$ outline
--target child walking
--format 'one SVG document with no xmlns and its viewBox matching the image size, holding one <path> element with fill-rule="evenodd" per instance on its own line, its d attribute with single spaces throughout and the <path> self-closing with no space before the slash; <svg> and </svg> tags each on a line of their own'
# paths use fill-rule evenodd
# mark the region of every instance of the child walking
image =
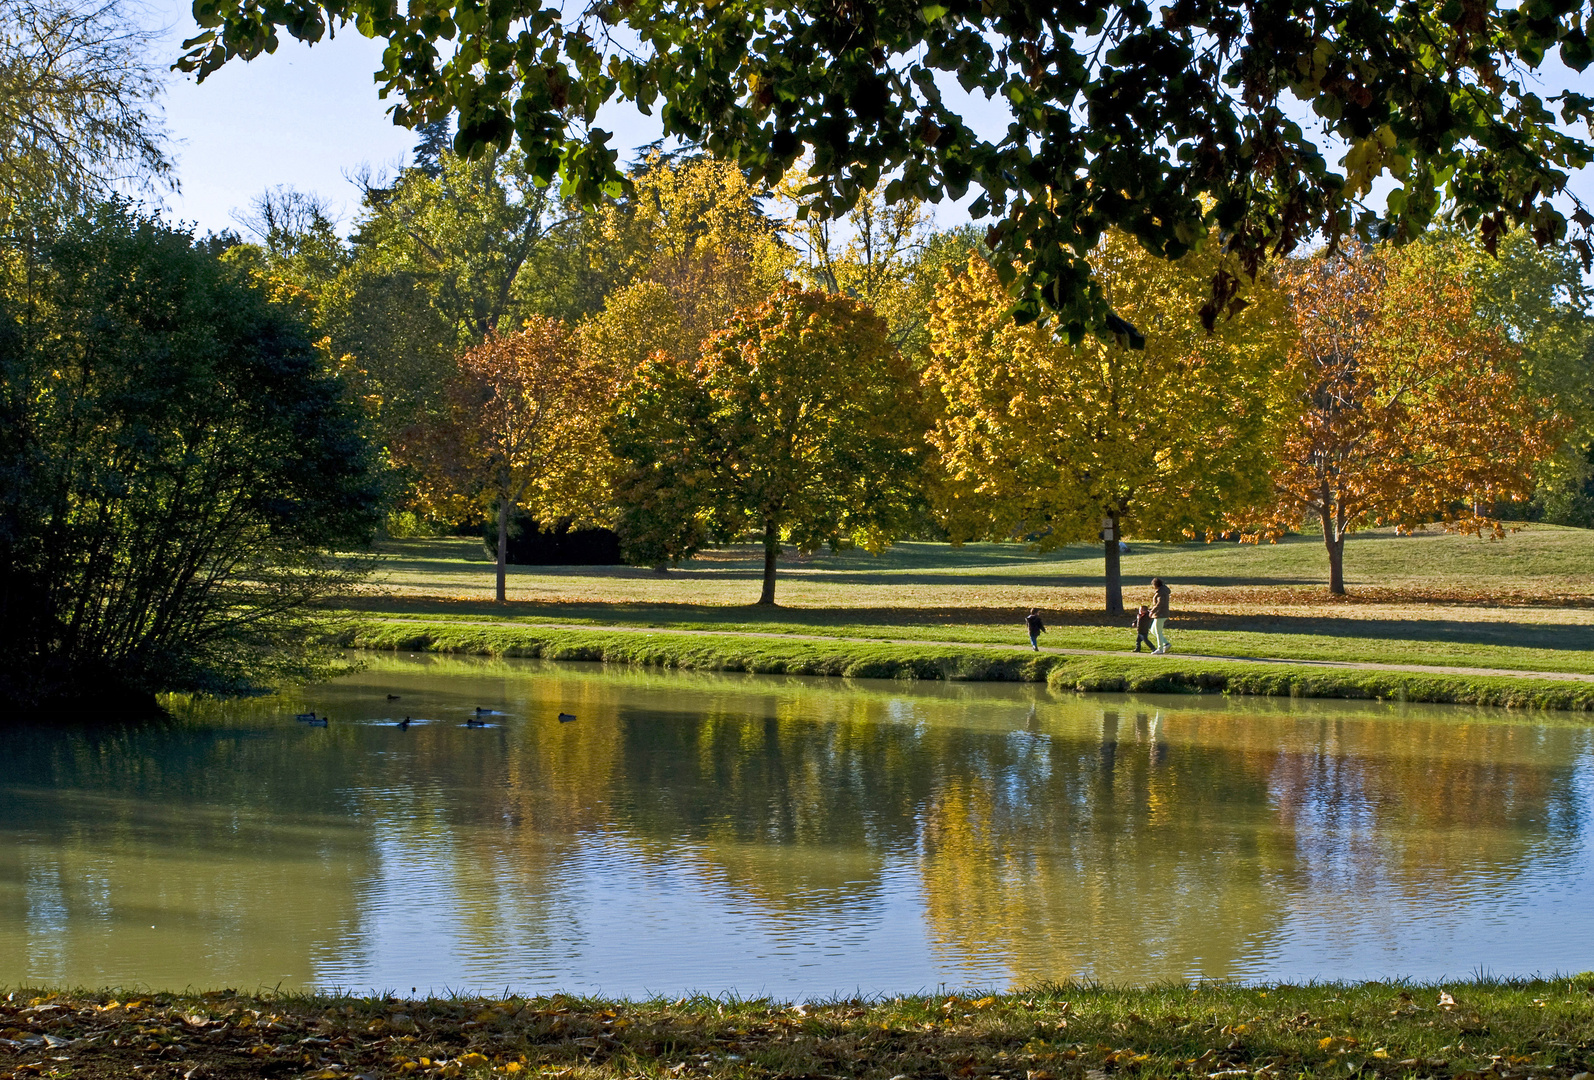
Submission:
<svg viewBox="0 0 1594 1080">
<path fill-rule="evenodd" d="M 1038 636 L 1046 630 L 1036 608 L 1032 608 L 1025 619 L 1026 625 L 1033 650 L 1038 652 Z"/>
<path fill-rule="evenodd" d="M 1155 647 L 1150 640 L 1149 634 L 1153 624 L 1153 620 L 1148 607 L 1143 605 L 1138 608 L 1132 627 L 1138 632 L 1134 651 L 1140 652 L 1142 643 L 1154 651 Z"/>
</svg>

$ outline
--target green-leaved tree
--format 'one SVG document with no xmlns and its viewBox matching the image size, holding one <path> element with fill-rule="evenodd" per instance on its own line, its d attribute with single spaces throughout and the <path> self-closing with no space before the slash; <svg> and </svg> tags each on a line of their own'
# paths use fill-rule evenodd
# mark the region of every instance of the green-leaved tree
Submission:
<svg viewBox="0 0 1594 1080">
<path fill-rule="evenodd" d="M 776 561 L 787 542 L 805 552 L 852 543 L 877 551 L 889 544 L 916 505 L 923 430 L 915 375 L 890 342 L 884 320 L 848 298 L 784 285 L 768 300 L 735 316 L 726 329 L 710 338 L 692 363 L 659 352 L 637 372 L 623 393 L 609 436 L 622 468 L 617 488 L 621 533 L 633 561 L 661 562 L 686 558 L 710 541 L 728 542 L 753 533 L 765 549 L 761 605 L 775 604 Z"/>
<path fill-rule="evenodd" d="M 334 553 L 366 544 L 381 515 L 385 493 L 376 453 L 342 379 L 327 369 L 298 317 L 193 237 L 113 203 L 70 225 L 22 287 L 27 303 L 4 312 L 0 330 L 0 698 L 28 702 L 82 698 L 148 698 L 162 691 L 238 692 L 308 668 L 311 607 L 351 582 L 351 572 Z"/>
</svg>

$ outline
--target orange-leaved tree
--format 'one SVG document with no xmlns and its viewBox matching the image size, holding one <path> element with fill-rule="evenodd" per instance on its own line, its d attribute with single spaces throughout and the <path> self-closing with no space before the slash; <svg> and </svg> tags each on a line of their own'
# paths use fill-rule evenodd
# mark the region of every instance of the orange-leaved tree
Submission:
<svg viewBox="0 0 1594 1080">
<path fill-rule="evenodd" d="M 1533 399 L 1521 386 L 1518 350 L 1500 332 L 1476 319 L 1470 287 L 1428 252 L 1416 247 L 1395 251 L 1370 250 L 1311 258 L 1296 265 L 1286 276 L 1298 335 L 1288 363 L 1303 387 L 1301 419 L 1288 434 L 1273 472 L 1271 500 L 1243 524 L 1252 539 L 1271 538 L 1314 517 L 1320 525 L 1329 560 L 1331 594 L 1344 595 L 1343 548 L 1346 535 L 1360 527 L 1395 524 L 1402 533 L 1435 521 L 1455 531 L 1503 536 L 1503 528 L 1491 514 L 1498 504 L 1524 500 L 1532 494 L 1534 465 L 1553 451 L 1563 426 L 1546 402 Z"/>
<path fill-rule="evenodd" d="M 864 305 L 840 296 L 782 285 L 769 300 L 737 313 L 726 329 L 710 337 L 691 363 L 660 350 L 644 364 L 622 393 L 610 430 L 613 450 L 622 463 L 616 492 L 627 549 L 634 561 L 662 562 L 687 557 L 709 540 L 727 542 L 749 533 L 760 534 L 766 556 L 760 604 L 774 604 L 776 561 L 785 542 L 805 552 L 852 542 L 876 551 L 888 544 L 917 505 L 916 479 L 923 446 L 916 377 L 889 339 L 885 322 Z"/>
<path fill-rule="evenodd" d="M 497 515 L 496 598 L 505 601 L 507 534 L 511 515 L 520 507 L 541 518 L 593 518 L 603 503 L 610 461 L 601 428 L 613 393 L 613 378 L 608 369 L 583 354 L 562 322 L 532 315 L 521 332 L 508 335 L 489 334 L 482 344 L 464 353 L 447 387 L 447 406 L 441 417 L 408 430 L 398 448 L 400 459 L 417 471 L 419 493 L 436 513 L 455 516 L 468 513 Z"/>
</svg>

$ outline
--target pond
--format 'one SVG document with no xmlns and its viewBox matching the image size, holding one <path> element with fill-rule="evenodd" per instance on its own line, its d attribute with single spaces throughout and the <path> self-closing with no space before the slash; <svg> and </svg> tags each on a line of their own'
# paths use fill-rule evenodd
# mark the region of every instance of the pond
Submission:
<svg viewBox="0 0 1594 1080">
<path fill-rule="evenodd" d="M 0 985 L 549 992 L 559 990 L 630 996 L 703 992 L 775 997 L 996 988 L 1078 979 L 1127 984 L 1200 977 L 1287 980 L 1551 973 L 1594 968 L 1591 850 L 1591 729 L 1573 718 L 1451 708 L 1259 699 L 1057 696 L 1036 685 L 916 684 L 647 672 L 529 662 L 383 657 L 358 674 L 282 697 L 212 706 L 160 727 L 10 731 L 0 766 Z M 326 728 L 295 721 L 309 709 L 332 718 Z"/>
</svg>

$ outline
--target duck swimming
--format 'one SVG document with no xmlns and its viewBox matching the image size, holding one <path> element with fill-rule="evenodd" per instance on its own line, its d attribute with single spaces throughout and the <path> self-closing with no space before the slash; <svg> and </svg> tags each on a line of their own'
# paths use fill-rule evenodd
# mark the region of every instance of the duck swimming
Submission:
<svg viewBox="0 0 1594 1080">
<path fill-rule="evenodd" d="M 407 731 L 411 722 L 411 718 L 407 716 L 401 721 L 394 725 L 401 730 Z"/>
</svg>

